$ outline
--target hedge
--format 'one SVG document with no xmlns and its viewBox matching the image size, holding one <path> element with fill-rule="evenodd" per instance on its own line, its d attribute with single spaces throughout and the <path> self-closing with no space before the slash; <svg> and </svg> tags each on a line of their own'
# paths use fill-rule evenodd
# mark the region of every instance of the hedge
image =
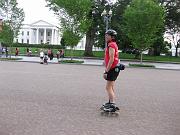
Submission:
<svg viewBox="0 0 180 135">
<path fill-rule="evenodd" d="M 19 43 L 14 43 L 10 45 L 11 44 L 6 44 L 2 43 L 2 46 L 5 47 L 20 47 L 35 48 L 45 48 L 49 49 L 47 48 L 56 49 L 64 49 L 64 47 L 59 45 L 55 45 L 41 44 L 33 44 Z"/>
</svg>

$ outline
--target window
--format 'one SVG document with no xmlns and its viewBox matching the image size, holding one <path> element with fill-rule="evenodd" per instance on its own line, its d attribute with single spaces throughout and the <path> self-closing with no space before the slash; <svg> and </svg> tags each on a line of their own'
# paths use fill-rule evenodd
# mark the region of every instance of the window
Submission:
<svg viewBox="0 0 180 135">
<path fill-rule="evenodd" d="M 48 36 L 51 36 L 50 32 L 48 32 Z"/>
<path fill-rule="evenodd" d="M 41 44 L 43 44 L 43 40 L 41 40 Z"/>
<path fill-rule="evenodd" d="M 16 39 L 17 44 L 18 43 L 18 39 Z"/>
<path fill-rule="evenodd" d="M 27 31 L 27 35 L 29 36 L 29 31 Z"/>
<path fill-rule="evenodd" d="M 47 43 L 48 44 L 50 44 L 50 40 L 48 38 Z"/>
<path fill-rule="evenodd" d="M 22 40 L 21 40 L 23 44 L 24 42 L 23 38 Z"/>
<path fill-rule="evenodd" d="M 43 36 L 43 32 L 41 32 L 41 36 Z"/>
<path fill-rule="evenodd" d="M 29 44 L 29 39 L 27 39 L 27 44 Z"/>
<path fill-rule="evenodd" d="M 24 31 L 22 31 L 22 37 L 24 35 Z"/>
</svg>

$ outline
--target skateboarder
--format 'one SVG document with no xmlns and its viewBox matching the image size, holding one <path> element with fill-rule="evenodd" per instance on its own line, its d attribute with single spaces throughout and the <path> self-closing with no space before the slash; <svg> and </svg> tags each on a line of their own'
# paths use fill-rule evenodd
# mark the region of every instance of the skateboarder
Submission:
<svg viewBox="0 0 180 135">
<path fill-rule="evenodd" d="M 105 71 L 103 75 L 104 79 L 107 80 L 106 85 L 106 89 L 108 96 L 109 101 L 107 103 L 103 104 L 103 110 L 106 111 L 112 112 L 118 110 L 115 103 L 115 91 L 114 89 L 115 81 L 117 78 L 119 74 L 119 71 L 121 71 L 116 68 L 117 64 L 118 66 L 119 60 L 118 47 L 116 41 L 116 37 L 117 33 L 115 30 L 109 29 L 111 30 L 107 30 L 105 34 L 107 45 L 107 47 L 105 49 L 105 56 L 104 60 L 105 64 Z"/>
</svg>

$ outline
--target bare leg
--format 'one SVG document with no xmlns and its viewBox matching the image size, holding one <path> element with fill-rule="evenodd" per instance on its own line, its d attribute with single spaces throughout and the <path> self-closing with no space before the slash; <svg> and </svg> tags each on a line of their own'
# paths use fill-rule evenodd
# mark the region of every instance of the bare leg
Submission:
<svg viewBox="0 0 180 135">
<path fill-rule="evenodd" d="M 106 90 L 108 94 L 110 102 L 113 103 L 115 102 L 115 98 L 114 87 L 114 81 L 107 81 L 106 86 Z"/>
</svg>

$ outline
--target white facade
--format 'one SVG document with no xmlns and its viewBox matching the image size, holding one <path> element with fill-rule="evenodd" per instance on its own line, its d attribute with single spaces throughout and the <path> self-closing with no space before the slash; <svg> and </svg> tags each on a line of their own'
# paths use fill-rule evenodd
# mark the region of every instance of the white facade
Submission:
<svg viewBox="0 0 180 135">
<path fill-rule="evenodd" d="M 14 38 L 14 42 L 22 43 L 33 44 L 49 44 L 56 45 L 60 44 L 60 33 L 59 28 L 54 25 L 51 24 L 45 21 L 41 20 L 40 20 L 36 22 L 31 24 L 24 24 L 20 30 L 18 37 L 15 40 Z"/>
<path fill-rule="evenodd" d="M 18 37 L 14 39 L 14 42 L 20 43 L 35 44 L 46 44 L 59 45 L 60 43 L 61 37 L 60 33 L 59 28 L 54 25 L 51 24 L 45 21 L 41 20 L 38 21 L 31 24 L 24 24 L 20 30 Z M 85 50 L 86 38 L 86 36 L 85 35 L 74 49 L 79 50 Z M 95 51 L 102 50 L 101 48 L 93 47 L 94 52 Z M 69 48 L 71 47 L 66 47 Z"/>
<path fill-rule="evenodd" d="M 86 40 L 86 36 L 84 36 L 77 45 L 77 46 L 74 47 L 75 50 L 85 50 Z M 92 50 L 95 51 L 103 51 L 103 49 L 99 47 L 94 47 L 93 45 Z M 70 49 L 70 47 L 67 47 L 67 49 Z"/>
</svg>

